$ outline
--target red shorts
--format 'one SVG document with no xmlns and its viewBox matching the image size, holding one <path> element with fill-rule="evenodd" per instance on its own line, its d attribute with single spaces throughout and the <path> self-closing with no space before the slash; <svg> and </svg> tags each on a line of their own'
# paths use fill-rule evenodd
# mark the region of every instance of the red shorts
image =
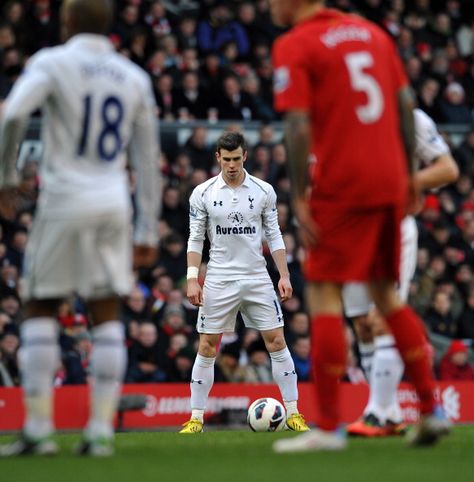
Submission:
<svg viewBox="0 0 474 482">
<path fill-rule="evenodd" d="M 343 283 L 349 281 L 374 281 L 384 279 L 398 281 L 399 275 L 401 240 L 400 233 L 400 226 L 403 215 L 403 210 L 399 205 L 394 205 L 364 209 L 352 209 L 332 205 L 328 203 L 312 203 L 312 209 L 313 215 L 319 229 L 319 238 L 317 246 L 308 251 L 304 268 L 306 279 L 310 281 L 331 281 Z"/>
</svg>

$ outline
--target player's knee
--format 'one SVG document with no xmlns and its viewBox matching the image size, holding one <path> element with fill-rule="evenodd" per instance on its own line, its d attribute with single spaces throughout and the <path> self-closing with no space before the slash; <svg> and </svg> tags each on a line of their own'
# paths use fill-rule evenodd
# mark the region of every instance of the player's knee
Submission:
<svg viewBox="0 0 474 482">
<path fill-rule="evenodd" d="M 286 343 L 283 335 L 278 335 L 273 338 L 267 341 L 266 344 L 267 348 L 270 353 L 275 352 L 282 350 L 286 347 Z"/>
<path fill-rule="evenodd" d="M 199 343 L 199 347 L 198 351 L 200 355 L 208 358 L 212 358 L 216 357 L 217 351 L 217 345 L 218 344 L 214 343 L 214 340 L 205 338 L 201 338 Z"/>
<path fill-rule="evenodd" d="M 372 332 L 371 326 L 369 322 L 368 315 L 362 315 L 353 318 L 352 320 L 354 328 L 355 333 L 358 341 L 363 343 L 367 343 L 371 342 L 373 337 Z"/>
</svg>

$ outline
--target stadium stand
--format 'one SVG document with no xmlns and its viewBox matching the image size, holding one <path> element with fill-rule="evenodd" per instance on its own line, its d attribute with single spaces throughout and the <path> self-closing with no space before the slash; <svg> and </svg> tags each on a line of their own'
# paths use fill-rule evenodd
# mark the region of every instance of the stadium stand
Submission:
<svg viewBox="0 0 474 482">
<path fill-rule="evenodd" d="M 303 254 L 296 237 L 289 200 L 291 195 L 279 119 L 272 107 L 271 43 L 283 31 L 271 24 L 267 1 L 119 0 L 110 39 L 117 50 L 145 69 L 152 79 L 162 127 L 162 171 L 167 183 L 160 229 L 160 258 L 151 270 L 136 272 L 136 287 L 122 305 L 130 354 L 128 381 L 188 381 L 197 340 L 193 328 L 197 311 L 185 298 L 187 201 L 193 187 L 216 173 L 212 142 L 223 129 L 240 129 L 245 121 L 246 135 L 251 144 L 247 170 L 273 184 L 278 194 L 279 221 L 288 247 L 288 260 L 296 296 L 283 304 L 287 325 L 287 337 L 302 378 L 308 379 L 308 324 L 304 314 L 303 281 L 300 264 Z M 455 339 L 463 339 L 472 356 L 474 329 L 474 3 L 469 0 L 333 0 L 333 7 L 358 13 L 378 23 L 395 39 L 420 107 L 438 123 L 462 172 L 456 184 L 426 195 L 423 210 L 417 218 L 420 234 L 417 271 L 411 286 L 410 303 L 424 319 L 439 361 Z M 0 197 L 0 386 L 19 385 L 17 358 L 19 343 L 18 324 L 21 317 L 20 284 L 23 253 L 34 214 L 39 183 L 38 164 L 41 150 L 37 142 L 25 143 L 21 152 L 22 171 L 21 183 Z M 2 3 L 0 14 L 0 103 L 7 95 L 31 54 L 44 47 L 55 46 L 60 40 L 58 22 L 59 0 L 10 0 Z M 56 377 L 57 385 L 87 382 L 90 344 L 87 315 L 79 298 L 66 301 L 57 316 L 62 327 L 63 364 Z M 236 334 L 224 334 L 216 378 L 220 381 L 253 381 L 250 363 L 257 348 L 256 333 L 240 328 Z M 360 382 L 354 357 L 345 378 Z M 36 140 L 40 113 L 26 136 Z M 149 374 L 140 373 L 140 359 L 155 367 Z M 269 255 L 267 259 L 271 275 L 277 277 Z"/>
</svg>

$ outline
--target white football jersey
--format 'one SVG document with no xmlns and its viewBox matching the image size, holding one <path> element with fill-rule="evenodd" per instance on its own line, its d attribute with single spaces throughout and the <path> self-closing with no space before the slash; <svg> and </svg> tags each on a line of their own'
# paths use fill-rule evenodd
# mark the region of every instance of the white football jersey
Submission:
<svg viewBox="0 0 474 482">
<path fill-rule="evenodd" d="M 437 130 L 436 126 L 432 119 L 423 111 L 418 108 L 414 110 L 415 130 L 416 141 L 415 148 L 415 157 L 418 163 L 419 168 L 430 164 L 438 157 L 445 154 L 448 154 L 450 151 L 448 146 Z"/>
<path fill-rule="evenodd" d="M 158 134 L 153 93 L 148 75 L 131 61 L 116 53 L 110 41 L 105 36 L 79 33 L 62 46 L 42 50 L 31 58 L 7 99 L 3 116 L 2 143 L 0 150 L 0 186 L 11 182 L 14 176 L 17 143 L 29 115 L 41 107 L 43 115 L 42 136 L 44 151 L 41 167 L 41 186 L 40 207 L 54 217 L 92 215 L 95 206 L 131 207 L 126 168 L 126 147 L 138 173 L 137 200 L 137 219 L 135 237 L 136 243 L 154 245 L 157 241 L 157 222 L 161 188 L 158 170 Z"/>
<path fill-rule="evenodd" d="M 285 248 L 277 218 L 276 193 L 271 185 L 245 172 L 245 179 L 239 187 L 234 189 L 226 184 L 221 174 L 208 180 L 195 188 L 190 198 L 190 233 L 187 251 L 201 253 L 206 231 L 211 244 L 210 255 L 206 277 L 210 279 L 235 280 L 250 278 L 263 278 L 268 277 L 265 260 L 262 254 L 262 237 L 265 236 L 271 252 Z"/>
</svg>

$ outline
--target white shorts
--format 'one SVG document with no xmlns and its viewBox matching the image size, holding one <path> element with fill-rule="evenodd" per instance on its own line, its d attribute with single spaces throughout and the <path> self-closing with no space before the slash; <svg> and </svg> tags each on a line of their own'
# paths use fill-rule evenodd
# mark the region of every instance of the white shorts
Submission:
<svg viewBox="0 0 474 482">
<path fill-rule="evenodd" d="M 67 219 L 60 219 L 43 216 L 40 211 L 36 215 L 25 253 L 24 272 L 22 295 L 24 299 L 42 299 L 63 298 L 75 292 L 86 299 L 96 299 L 116 294 L 121 296 L 129 293 L 132 286 L 130 219 L 128 210 L 109 210 L 93 216 Z"/>
<path fill-rule="evenodd" d="M 234 331 L 237 315 L 240 311 L 246 327 L 264 331 L 278 328 L 284 325 L 283 315 L 271 279 L 262 279 L 241 280 L 233 281 L 216 281 L 206 279 L 203 291 L 203 306 L 199 309 L 197 321 L 197 329 L 198 333 L 215 334 L 220 334 L 224 332 Z"/>
<path fill-rule="evenodd" d="M 401 248 L 400 277 L 398 290 L 401 300 L 406 302 L 408 298 L 411 279 L 412 279 L 416 269 L 417 255 L 418 233 L 415 219 L 411 216 L 406 216 L 401 223 L 401 240 L 402 244 Z M 366 284 L 354 282 L 345 284 L 342 293 L 344 312 L 347 317 L 351 318 L 367 314 L 373 305 Z"/>
</svg>

